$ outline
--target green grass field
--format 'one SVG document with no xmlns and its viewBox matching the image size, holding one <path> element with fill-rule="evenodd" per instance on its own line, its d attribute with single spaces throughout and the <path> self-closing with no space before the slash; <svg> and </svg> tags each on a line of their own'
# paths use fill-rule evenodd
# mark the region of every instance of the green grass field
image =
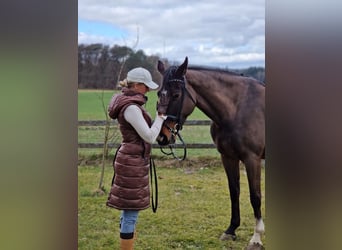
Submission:
<svg viewBox="0 0 342 250">
<path fill-rule="evenodd" d="M 106 107 L 107 107 L 111 98 L 114 93 L 120 92 L 116 90 L 115 91 L 107 90 L 78 90 L 78 120 L 105 120 L 105 116 L 102 104 L 102 100 Z M 157 91 L 151 91 L 146 94 L 148 98 L 148 100 L 145 107 L 154 119 L 156 113 Z M 196 108 L 192 114 L 187 118 L 190 120 L 208 120 L 208 117 L 198 109 Z"/>
<path fill-rule="evenodd" d="M 112 95 L 113 95 L 114 91 L 110 91 L 106 90 L 105 91 L 99 90 L 79 90 L 78 93 L 78 120 L 105 120 L 105 114 L 103 109 L 102 102 L 107 106 Z"/>
<path fill-rule="evenodd" d="M 230 217 L 230 202 L 226 176 L 223 169 L 218 161 L 214 160 L 203 159 L 209 164 L 203 167 L 196 167 L 195 163 L 187 162 L 180 163 L 175 161 L 171 161 L 169 167 L 163 166 L 161 162 L 156 162 L 157 168 L 159 196 L 159 204 L 157 213 L 153 213 L 151 208 L 140 213 L 139 220 L 137 225 L 138 239 L 135 244 L 135 250 L 196 249 L 244 249 L 252 235 L 255 221 L 249 199 L 247 180 L 244 169 L 241 167 L 241 227 L 236 231 L 238 239 L 232 242 L 223 242 L 218 239 L 228 225 Z M 107 195 L 100 196 L 94 195 L 99 179 L 99 168 L 95 166 L 81 166 L 79 170 L 79 202 L 78 221 L 79 225 L 78 234 L 79 249 L 85 250 L 89 249 L 119 249 L 119 231 L 118 220 L 120 211 L 105 206 Z M 108 165 L 105 172 L 106 189 L 108 191 L 112 176 L 112 167 Z M 265 235 L 262 240 L 266 248 Z M 264 168 L 261 176 L 264 180 Z M 264 181 L 262 185 L 264 191 Z M 263 198 L 263 208 L 265 207 Z"/>
</svg>

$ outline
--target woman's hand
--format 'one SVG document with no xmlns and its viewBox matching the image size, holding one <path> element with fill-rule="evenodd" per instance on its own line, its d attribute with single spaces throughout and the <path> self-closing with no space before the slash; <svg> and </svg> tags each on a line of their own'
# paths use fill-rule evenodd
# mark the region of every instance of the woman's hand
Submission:
<svg viewBox="0 0 342 250">
<path fill-rule="evenodd" d="M 168 119 L 167 118 L 167 116 L 166 115 L 159 112 L 157 112 L 157 115 L 163 119 L 164 120 Z"/>
</svg>

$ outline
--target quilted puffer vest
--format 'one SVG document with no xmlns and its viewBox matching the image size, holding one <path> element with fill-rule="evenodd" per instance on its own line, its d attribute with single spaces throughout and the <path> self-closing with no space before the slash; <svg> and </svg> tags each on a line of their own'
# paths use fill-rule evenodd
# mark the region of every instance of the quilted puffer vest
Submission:
<svg viewBox="0 0 342 250">
<path fill-rule="evenodd" d="M 107 206 L 122 210 L 142 210 L 148 208 L 150 204 L 149 173 L 149 163 L 151 149 L 151 145 L 143 140 L 129 123 L 125 119 L 123 114 L 126 108 L 130 105 L 137 105 L 142 111 L 144 117 L 149 126 L 151 126 L 152 120 L 150 116 L 142 105 L 146 103 L 144 95 L 125 88 L 121 94 L 114 95 L 110 103 L 108 111 L 111 118 L 118 120 L 119 126 L 122 136 L 122 142 L 113 164 L 115 176 L 107 201 Z"/>
</svg>

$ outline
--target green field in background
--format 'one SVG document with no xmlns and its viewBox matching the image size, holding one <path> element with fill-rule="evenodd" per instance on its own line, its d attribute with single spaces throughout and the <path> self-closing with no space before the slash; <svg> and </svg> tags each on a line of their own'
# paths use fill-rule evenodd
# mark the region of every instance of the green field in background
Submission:
<svg viewBox="0 0 342 250">
<path fill-rule="evenodd" d="M 107 108 L 111 98 L 114 93 L 118 93 L 121 91 L 115 90 L 78 90 L 78 120 L 105 120 L 105 115 L 103 105 Z M 148 100 L 145 107 L 151 115 L 154 120 L 156 113 L 157 91 L 151 91 L 146 94 L 147 98 L 148 96 Z M 188 118 L 188 120 L 208 120 L 208 117 L 198 109 L 196 107 L 194 111 Z"/>
<path fill-rule="evenodd" d="M 114 93 L 118 93 L 121 91 L 105 90 L 78 90 L 78 120 L 105 120 L 105 112 L 112 96 Z M 181 134 L 186 144 L 193 143 L 212 143 L 209 126 L 184 126 Z M 104 134 L 104 126 L 78 126 L 78 143 L 99 143 L 103 142 Z M 156 115 L 157 91 L 151 91 L 147 93 L 148 99 L 145 107 L 154 119 Z M 187 153 L 188 157 L 205 155 L 214 156 L 220 156 L 216 149 L 187 149 Z M 210 120 L 203 112 L 196 108 L 195 108 L 194 112 L 189 116 L 187 120 Z M 102 153 L 102 148 L 85 149 L 77 149 L 80 155 L 94 156 Z M 159 149 L 153 149 L 152 154 L 159 156 L 163 155 Z M 116 126 L 112 126 L 110 131 L 113 133 L 119 133 Z M 176 152 L 179 155 L 183 154 L 183 151 L 177 149 Z M 114 154 L 116 149 L 111 149 L 109 154 Z M 111 142 L 116 143 L 120 143 L 121 136 L 118 140 Z M 103 105 L 105 105 L 105 110 L 103 106 Z"/>
</svg>

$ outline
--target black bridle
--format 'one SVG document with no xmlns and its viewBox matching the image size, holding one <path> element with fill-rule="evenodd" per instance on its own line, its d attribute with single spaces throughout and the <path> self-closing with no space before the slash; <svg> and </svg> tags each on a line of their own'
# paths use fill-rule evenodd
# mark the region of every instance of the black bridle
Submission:
<svg viewBox="0 0 342 250">
<path fill-rule="evenodd" d="M 171 121 L 175 122 L 175 124 L 174 128 L 169 127 L 164 121 L 163 126 L 166 127 L 173 136 L 174 137 L 178 137 L 182 144 L 181 144 L 183 148 L 184 152 L 182 157 L 178 157 L 175 153 L 174 148 L 178 147 L 174 144 L 169 144 L 170 153 L 165 152 L 163 148 L 161 146 L 160 148 L 162 152 L 166 155 L 171 155 L 176 159 L 180 160 L 181 161 L 185 159 L 187 154 L 186 145 L 183 139 L 180 134 L 180 130 L 182 130 L 184 120 L 183 122 L 181 119 L 181 114 L 186 93 L 190 98 L 195 105 L 196 103 L 194 99 L 189 92 L 186 87 L 186 80 L 184 76 L 182 79 L 172 79 L 167 82 L 169 84 L 176 82 L 180 83 L 181 87 L 181 97 L 179 107 L 176 115 L 172 115 L 167 113 L 168 107 L 166 111 L 167 120 L 171 120 Z M 167 107 L 170 106 L 168 102 Z M 158 110 L 158 106 L 157 104 L 157 108 Z"/>
<path fill-rule="evenodd" d="M 177 135 L 179 132 L 179 130 L 182 130 L 182 126 L 184 121 L 181 121 L 181 114 L 183 107 L 184 100 L 185 98 L 185 94 L 187 94 L 195 105 L 196 103 L 196 102 L 189 92 L 186 87 L 186 80 L 184 76 L 183 79 L 172 79 L 168 81 L 168 84 L 173 84 L 171 83 L 176 82 L 180 83 L 181 87 L 181 98 L 177 114 L 175 115 L 167 114 L 166 112 L 167 120 L 175 121 L 174 122 L 176 123 L 175 128 L 171 128 L 164 124 L 170 131 L 173 135 Z"/>
</svg>

